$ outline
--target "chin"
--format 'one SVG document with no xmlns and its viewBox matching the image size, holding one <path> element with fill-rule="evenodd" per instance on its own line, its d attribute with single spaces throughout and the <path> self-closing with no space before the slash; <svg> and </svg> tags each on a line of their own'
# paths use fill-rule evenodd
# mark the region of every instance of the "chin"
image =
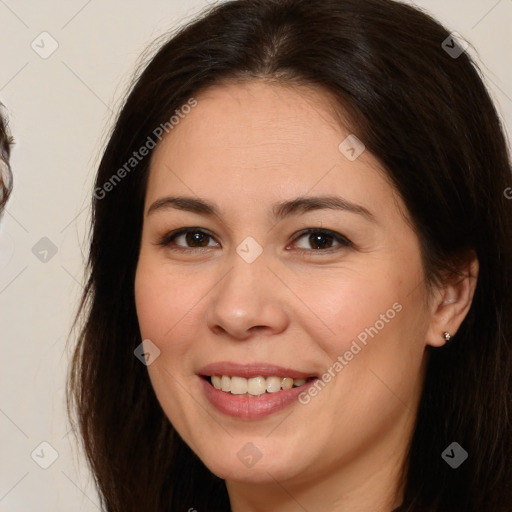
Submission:
<svg viewBox="0 0 512 512">
<path fill-rule="evenodd" d="M 301 469 L 296 467 L 296 463 L 284 456 L 279 459 L 280 455 L 273 450 L 268 450 L 262 449 L 259 453 L 250 441 L 241 445 L 243 447 L 229 450 L 230 456 L 224 451 L 216 455 L 210 454 L 206 457 L 200 457 L 203 462 L 211 472 L 220 478 L 234 482 L 262 484 L 275 484 L 276 480 L 283 481 L 292 477 Z M 300 460 L 300 457 L 294 457 L 295 461 Z M 292 475 L 291 468 L 295 468 Z"/>
<path fill-rule="evenodd" d="M 251 468 L 246 468 L 238 464 L 234 464 L 228 466 L 209 468 L 212 473 L 221 478 L 228 481 L 240 483 L 257 484 L 275 484 L 276 481 L 282 481 L 290 478 L 289 468 L 277 468 L 271 465 L 266 467 L 258 467 L 258 464 Z"/>
</svg>

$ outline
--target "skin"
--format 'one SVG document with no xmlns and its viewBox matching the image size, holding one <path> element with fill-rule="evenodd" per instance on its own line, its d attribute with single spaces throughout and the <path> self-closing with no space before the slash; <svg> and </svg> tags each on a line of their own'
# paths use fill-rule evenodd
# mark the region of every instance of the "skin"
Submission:
<svg viewBox="0 0 512 512">
<path fill-rule="evenodd" d="M 214 86 L 197 96 L 198 104 L 163 140 L 153 152 L 147 189 L 141 247 L 135 282 L 136 305 L 142 338 L 151 340 L 161 353 L 147 369 L 162 409 L 183 439 L 213 473 L 225 479 L 233 512 L 263 511 L 288 512 L 299 510 L 388 511 L 402 502 L 402 488 L 398 476 L 413 428 L 424 375 L 427 347 L 444 345 L 443 332 L 455 333 L 470 307 L 478 266 L 475 260 L 462 270 L 462 278 L 427 291 L 421 262 L 419 241 L 406 217 L 406 209 L 375 158 L 367 150 L 351 162 L 337 147 L 352 132 L 332 116 L 333 100 L 323 91 L 301 86 L 285 86 L 260 80 Z M 325 373 L 363 330 L 373 325 L 397 302 L 403 307 L 307 405 L 293 404 L 269 416 L 255 420 L 234 418 L 218 412 L 206 399 L 196 372 L 207 363 L 230 360 L 241 363 L 267 362 L 315 374 Z M 354 212 L 326 209 L 301 212 L 277 221 L 269 216 L 273 203 L 312 195 L 335 195 L 370 210 L 374 221 Z M 154 202 L 171 194 L 206 199 L 218 205 L 218 217 L 171 208 L 149 209 Z M 158 244 L 169 232 L 185 227 L 199 228 L 211 235 L 196 241 L 179 236 L 167 246 Z M 250 235 L 264 250 L 254 262 L 248 264 L 235 250 Z M 346 246 L 329 237 L 319 241 L 299 232 L 308 228 L 323 228 L 346 236 L 354 246 Z M 258 449 L 262 459 L 247 468 L 236 455 L 249 441 Z"/>
</svg>

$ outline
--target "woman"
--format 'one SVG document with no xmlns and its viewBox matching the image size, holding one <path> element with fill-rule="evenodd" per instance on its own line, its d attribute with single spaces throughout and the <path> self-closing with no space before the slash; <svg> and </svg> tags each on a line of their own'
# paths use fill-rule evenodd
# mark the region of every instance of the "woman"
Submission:
<svg viewBox="0 0 512 512">
<path fill-rule="evenodd" d="M 70 375 L 70 408 L 76 407 L 80 432 L 106 511 L 288 511 L 293 510 L 502 512 L 511 508 L 511 268 L 512 204 L 503 194 L 512 181 L 506 144 L 497 113 L 464 46 L 436 21 L 411 7 L 388 0 L 234 0 L 214 8 L 170 38 L 141 73 L 123 107 L 102 158 L 96 179 L 88 283 L 80 309 L 84 320 Z"/>
</svg>

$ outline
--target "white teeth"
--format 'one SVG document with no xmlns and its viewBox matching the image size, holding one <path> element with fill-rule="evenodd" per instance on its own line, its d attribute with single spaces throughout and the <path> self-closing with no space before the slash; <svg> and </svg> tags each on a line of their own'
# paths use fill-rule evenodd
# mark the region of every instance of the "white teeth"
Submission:
<svg viewBox="0 0 512 512">
<path fill-rule="evenodd" d="M 231 378 L 227 376 L 222 376 L 221 379 L 221 387 L 222 391 L 228 392 L 231 391 Z"/>
<path fill-rule="evenodd" d="M 211 377 L 212 383 L 212 385 L 217 389 L 222 389 L 221 377 L 217 376 L 213 376 Z"/>
<path fill-rule="evenodd" d="M 243 394 L 247 393 L 248 387 L 247 379 L 240 377 L 231 377 L 231 388 L 230 390 L 232 394 Z M 222 378 L 224 379 L 224 375 Z"/>
<path fill-rule="evenodd" d="M 251 378 L 247 380 L 247 392 L 252 395 L 261 395 L 266 392 L 266 388 L 267 386 L 265 377 L 259 377 Z"/>
<path fill-rule="evenodd" d="M 284 378 L 283 377 L 281 384 L 282 389 L 291 389 L 293 386 L 293 379 L 288 377 Z"/>
<path fill-rule="evenodd" d="M 259 396 L 268 393 L 274 393 L 281 390 L 285 390 L 304 385 L 307 379 L 293 379 L 289 377 L 281 378 L 283 377 L 271 376 L 266 378 L 262 376 L 255 377 L 247 379 L 242 377 L 234 376 L 220 376 L 211 376 L 211 382 L 214 388 L 237 395 L 248 394 L 252 396 Z"/>
<path fill-rule="evenodd" d="M 281 390 L 281 378 L 272 376 L 273 377 L 267 377 L 266 382 L 267 384 L 266 391 L 270 393 L 276 392 Z"/>
</svg>

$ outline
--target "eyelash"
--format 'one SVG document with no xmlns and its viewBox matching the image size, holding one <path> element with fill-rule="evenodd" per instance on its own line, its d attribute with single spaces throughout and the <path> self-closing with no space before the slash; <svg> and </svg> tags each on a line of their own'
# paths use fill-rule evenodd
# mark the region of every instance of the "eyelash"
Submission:
<svg viewBox="0 0 512 512">
<path fill-rule="evenodd" d="M 354 244 L 344 236 L 336 232 L 320 228 L 309 228 L 300 232 L 299 232 L 292 242 L 295 242 L 305 236 L 312 234 L 319 234 L 331 237 L 341 245 L 324 249 L 297 249 L 301 253 L 317 254 L 320 253 L 330 253 L 344 247 L 349 247 L 353 248 Z M 164 235 L 157 245 L 162 246 L 174 251 L 188 252 L 200 250 L 210 249 L 212 246 L 200 247 L 186 247 L 173 244 L 174 239 L 181 235 L 191 233 L 200 233 L 208 237 L 214 239 L 213 235 L 202 229 L 198 228 L 181 228 L 183 229 L 176 230 Z"/>
</svg>

